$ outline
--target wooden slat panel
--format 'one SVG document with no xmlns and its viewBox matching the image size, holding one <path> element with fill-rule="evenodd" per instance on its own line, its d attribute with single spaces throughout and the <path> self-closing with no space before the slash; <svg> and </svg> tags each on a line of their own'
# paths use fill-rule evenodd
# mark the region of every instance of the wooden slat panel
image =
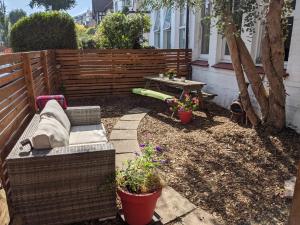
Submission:
<svg viewBox="0 0 300 225">
<path fill-rule="evenodd" d="M 129 93 L 132 88 L 144 86 L 144 76 L 155 75 L 166 72 L 171 69 L 177 71 L 178 76 L 187 76 L 190 71 L 191 55 L 191 50 L 179 49 L 152 49 L 143 49 L 139 50 L 123 49 L 108 49 L 104 50 L 56 50 L 56 57 L 57 63 L 61 66 L 60 71 L 60 77 L 66 97 L 78 97 L 83 96 L 87 97 L 92 96 L 112 94 Z"/>
</svg>

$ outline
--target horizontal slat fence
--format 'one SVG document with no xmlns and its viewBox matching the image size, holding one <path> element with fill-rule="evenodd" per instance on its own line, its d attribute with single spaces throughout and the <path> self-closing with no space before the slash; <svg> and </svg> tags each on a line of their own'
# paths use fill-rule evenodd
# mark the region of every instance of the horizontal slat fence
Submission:
<svg viewBox="0 0 300 225">
<path fill-rule="evenodd" d="M 26 126 L 34 113 L 36 109 L 35 102 L 35 97 L 39 95 L 49 94 L 55 92 L 57 85 L 57 77 L 55 57 L 55 50 L 50 50 L 48 51 L 43 51 L 24 53 L 20 53 L 0 55 L 0 167 L 0 172 L 2 183 L 5 187 L 7 184 L 7 175 L 5 167 L 5 160 L 15 142 Z"/>
<path fill-rule="evenodd" d="M 179 49 L 165 49 L 161 50 L 153 49 L 133 50 L 125 49 L 119 50 L 56 50 L 56 58 L 57 62 L 60 66 L 60 73 L 61 87 L 65 95 L 69 98 L 82 98 L 106 95 L 117 95 L 129 93 L 132 88 L 144 86 L 144 76 L 157 75 L 166 72 L 171 69 L 175 70 L 179 76 L 186 76 L 190 73 L 191 54 L 191 50 Z"/>
</svg>

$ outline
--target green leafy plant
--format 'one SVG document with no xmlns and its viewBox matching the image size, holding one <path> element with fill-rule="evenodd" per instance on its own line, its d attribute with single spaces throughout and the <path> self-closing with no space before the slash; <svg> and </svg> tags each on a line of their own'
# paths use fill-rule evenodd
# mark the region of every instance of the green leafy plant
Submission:
<svg viewBox="0 0 300 225">
<path fill-rule="evenodd" d="M 98 27 L 96 33 L 96 38 L 97 46 L 101 48 L 133 49 L 137 49 L 141 48 L 146 41 L 142 35 L 150 31 L 150 19 L 148 15 L 138 13 L 132 14 L 127 14 L 118 12 L 116 13 L 110 13 L 106 16 L 104 18 Z"/>
<path fill-rule="evenodd" d="M 164 184 L 161 178 L 157 169 L 167 161 L 162 160 L 161 157 L 162 148 L 158 146 L 154 147 L 153 145 L 149 144 L 140 145 L 143 149 L 143 155 L 136 154 L 136 158 L 132 160 L 129 160 L 126 162 L 125 169 L 117 171 L 116 179 L 118 188 L 121 188 L 122 190 L 137 194 L 152 193 L 162 188 Z"/>
<path fill-rule="evenodd" d="M 46 11 L 51 10 L 68 10 L 72 8 L 76 5 L 76 1 L 74 0 L 31 0 L 29 4 L 29 5 L 31 8 L 38 7 L 44 7 Z"/>
<path fill-rule="evenodd" d="M 75 25 L 77 38 L 78 47 L 81 49 L 95 49 L 96 47 L 96 43 L 94 39 L 94 35 L 93 32 L 95 32 L 95 28 L 86 28 L 85 26 L 80 24 L 77 24 Z"/>
<path fill-rule="evenodd" d="M 184 96 L 182 100 L 175 98 L 169 103 L 170 105 L 170 110 L 173 112 L 185 112 L 194 111 L 198 109 L 199 107 L 199 99 L 195 97 L 193 99 L 191 95 L 186 93 Z"/>
<path fill-rule="evenodd" d="M 164 74 L 164 75 L 170 79 L 171 80 L 173 80 L 176 76 L 176 72 L 172 69 L 170 70 Z"/>
<path fill-rule="evenodd" d="M 45 12 L 32 14 L 31 16 L 22 18 L 12 27 L 10 39 L 12 48 L 15 52 L 22 51 L 29 51 L 49 49 L 77 49 L 77 44 L 75 28 L 75 24 L 71 16 L 65 13 L 53 11 L 51 12 Z"/>
<path fill-rule="evenodd" d="M 27 16 L 26 12 L 22 9 L 17 9 L 10 11 L 10 12 L 8 16 L 9 20 L 12 25 L 16 23 L 16 22 L 22 18 Z"/>
</svg>

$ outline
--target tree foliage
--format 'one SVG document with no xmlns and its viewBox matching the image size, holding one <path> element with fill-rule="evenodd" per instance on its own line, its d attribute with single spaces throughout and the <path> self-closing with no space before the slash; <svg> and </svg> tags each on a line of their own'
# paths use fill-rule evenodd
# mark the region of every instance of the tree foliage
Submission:
<svg viewBox="0 0 300 225">
<path fill-rule="evenodd" d="M 96 43 L 94 39 L 95 32 L 95 28 L 91 27 L 90 28 L 86 28 L 85 26 L 80 24 L 76 24 L 76 30 L 78 46 L 81 49 L 92 49 L 96 48 Z"/>
<path fill-rule="evenodd" d="M 149 16 L 142 14 L 138 13 L 132 14 L 126 14 L 119 12 L 115 13 L 111 13 L 106 16 L 101 23 L 97 29 L 96 36 L 96 40 L 99 47 L 104 48 L 132 48 L 134 49 L 141 48 L 145 41 L 143 34 L 150 31 L 150 20 Z"/>
<path fill-rule="evenodd" d="M 6 15 L 6 7 L 4 1 L 1 1 L 0 4 L 0 38 L 2 42 L 3 42 L 5 46 L 8 46 L 9 44 L 9 23 L 8 19 Z"/>
<path fill-rule="evenodd" d="M 31 8 L 38 7 L 44 7 L 46 11 L 51 10 L 68 10 L 72 8 L 76 5 L 76 0 L 31 0 L 29 4 L 29 5 Z"/>
<path fill-rule="evenodd" d="M 73 18 L 69 14 L 56 11 L 52 11 L 50 12 L 44 12 L 32 14 L 31 16 L 20 19 L 12 28 L 10 37 L 11 45 L 14 51 L 29 51 L 49 49 L 60 49 L 67 48 L 72 49 L 77 48 L 77 42 L 75 28 L 75 24 Z"/>
<path fill-rule="evenodd" d="M 10 11 L 9 16 L 8 14 L 9 21 L 11 24 L 12 25 L 13 25 L 20 19 L 27 16 L 26 12 L 22 9 L 18 9 Z"/>
</svg>

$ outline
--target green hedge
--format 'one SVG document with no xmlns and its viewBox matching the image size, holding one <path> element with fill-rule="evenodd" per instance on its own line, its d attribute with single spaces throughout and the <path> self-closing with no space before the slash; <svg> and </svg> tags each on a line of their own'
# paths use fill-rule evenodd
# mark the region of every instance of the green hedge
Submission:
<svg viewBox="0 0 300 225">
<path fill-rule="evenodd" d="M 29 51 L 51 49 L 76 49 L 77 47 L 76 33 L 75 28 L 75 24 L 71 16 L 65 13 L 55 11 L 50 12 L 45 12 L 32 14 L 31 16 L 25 17 L 20 20 L 12 27 L 10 39 L 12 48 L 15 52 L 24 51 Z"/>
</svg>

